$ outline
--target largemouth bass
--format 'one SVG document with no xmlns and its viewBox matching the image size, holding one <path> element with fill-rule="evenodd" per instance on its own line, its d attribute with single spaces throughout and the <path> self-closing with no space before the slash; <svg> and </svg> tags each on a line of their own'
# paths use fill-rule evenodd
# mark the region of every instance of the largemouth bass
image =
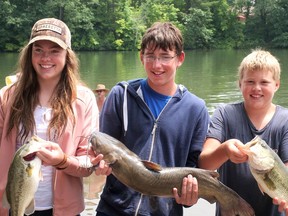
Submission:
<svg viewBox="0 0 288 216">
<path fill-rule="evenodd" d="M 145 195 L 167 197 L 173 197 L 173 188 L 177 188 L 181 192 L 183 178 L 190 174 L 198 179 L 198 191 L 199 197 L 204 199 L 211 203 L 218 202 L 221 209 L 222 216 L 250 216 L 254 215 L 254 211 L 248 203 L 240 197 L 237 193 L 220 182 L 217 178 L 219 176 L 218 172 L 201 169 L 185 167 L 163 168 L 159 165 L 151 162 L 143 161 L 134 153 L 128 149 L 125 145 L 116 139 L 106 134 L 99 132 L 91 134 L 90 142 L 94 151 L 98 154 L 103 154 L 105 162 L 109 163 L 112 168 L 112 174 L 121 182 L 127 186 Z"/>
<path fill-rule="evenodd" d="M 45 141 L 36 136 L 34 136 L 22 146 L 16 152 L 11 165 L 9 169 L 7 186 L 3 198 L 3 206 L 10 209 L 11 216 L 23 216 L 24 214 L 29 215 L 34 212 L 34 195 L 38 187 L 39 181 L 42 177 L 41 172 L 41 167 L 42 161 L 35 155 L 41 145 L 39 142 Z"/>
<path fill-rule="evenodd" d="M 288 169 L 277 154 L 271 149 L 265 141 L 258 136 L 257 136 L 252 140 L 245 144 L 244 148 L 238 147 L 240 150 L 248 155 L 248 162 L 251 172 L 258 184 L 260 190 L 268 195 L 272 198 L 277 197 L 282 200 L 288 201 Z"/>
</svg>

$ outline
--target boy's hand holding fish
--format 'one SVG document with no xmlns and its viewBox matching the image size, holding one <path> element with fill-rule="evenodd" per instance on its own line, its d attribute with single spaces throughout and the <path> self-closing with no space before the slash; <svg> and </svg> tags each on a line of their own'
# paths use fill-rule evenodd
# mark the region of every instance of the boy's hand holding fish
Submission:
<svg viewBox="0 0 288 216">
<path fill-rule="evenodd" d="M 212 163 L 208 160 L 204 162 L 201 159 L 199 162 L 199 166 L 205 168 L 210 167 L 207 169 L 211 170 L 215 170 L 217 169 L 228 160 L 232 162 L 237 164 L 245 162 L 248 160 L 248 156 L 246 154 L 239 150 L 238 146 L 244 146 L 244 145 L 240 140 L 236 139 L 230 139 L 224 142 L 220 145 L 214 143 L 213 138 L 207 138 L 208 141 L 212 141 L 213 145 L 206 146 L 205 153 L 205 157 L 202 151 L 202 157 L 208 158 L 210 156 L 212 161 L 215 161 Z"/>
<path fill-rule="evenodd" d="M 237 164 L 238 163 L 242 163 L 247 161 L 248 160 L 248 156 L 246 154 L 239 150 L 238 146 L 244 146 L 244 145 L 240 140 L 236 139 L 230 139 L 223 143 L 224 144 L 224 148 L 226 148 L 226 152 L 227 156 L 232 162 Z"/>
<path fill-rule="evenodd" d="M 190 174 L 186 177 L 184 177 L 182 184 L 181 195 L 180 197 L 177 188 L 173 188 L 173 194 L 175 199 L 178 204 L 186 205 L 187 206 L 191 206 L 197 203 L 198 199 L 198 184 L 197 179 Z"/>
</svg>

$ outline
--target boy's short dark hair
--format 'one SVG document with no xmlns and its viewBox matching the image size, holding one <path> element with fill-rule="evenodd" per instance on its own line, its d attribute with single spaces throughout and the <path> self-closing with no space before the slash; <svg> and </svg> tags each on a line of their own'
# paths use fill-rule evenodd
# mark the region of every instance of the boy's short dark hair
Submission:
<svg viewBox="0 0 288 216">
<path fill-rule="evenodd" d="M 165 50 L 165 51 L 170 50 L 175 50 L 177 55 L 179 55 L 183 50 L 183 40 L 181 32 L 176 26 L 169 22 L 156 22 L 144 33 L 141 44 L 141 53 L 144 54 L 145 49 L 149 47 L 149 49 L 153 49 L 154 50 L 158 48 Z"/>
</svg>

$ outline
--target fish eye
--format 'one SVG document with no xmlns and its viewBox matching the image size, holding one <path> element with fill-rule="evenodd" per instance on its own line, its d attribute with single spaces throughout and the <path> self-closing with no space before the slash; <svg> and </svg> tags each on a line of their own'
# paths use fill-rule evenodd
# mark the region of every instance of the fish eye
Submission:
<svg viewBox="0 0 288 216">
<path fill-rule="evenodd" d="M 266 145 L 263 143 L 261 143 L 261 147 L 265 149 L 267 149 L 267 145 Z"/>
</svg>

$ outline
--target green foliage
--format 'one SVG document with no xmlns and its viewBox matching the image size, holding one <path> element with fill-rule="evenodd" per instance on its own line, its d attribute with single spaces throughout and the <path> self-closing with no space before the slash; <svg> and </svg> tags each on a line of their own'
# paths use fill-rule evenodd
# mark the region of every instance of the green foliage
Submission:
<svg viewBox="0 0 288 216">
<path fill-rule="evenodd" d="M 287 48 L 288 18 L 288 0 L 263 0 L 259 1 L 245 0 L 116 0 L 48 0 L 44 1 L 32 0 L 0 0 L 0 7 L 0 51 L 17 51 L 29 41 L 31 26 L 39 19 L 47 17 L 53 17 L 58 18 L 66 22 L 72 32 L 72 46 L 74 50 L 135 50 L 139 49 L 141 38 L 145 30 L 156 21 L 169 21 L 175 24 L 182 30 L 186 49 L 230 48 L 254 47 L 259 46 L 263 47 L 268 46 L 278 48 Z M 239 14 L 247 19 L 241 22 L 236 19 Z"/>
<path fill-rule="evenodd" d="M 237 14 L 231 10 L 230 6 L 228 5 L 227 1 L 223 0 L 219 1 L 216 1 L 212 3 L 210 8 L 211 12 L 213 15 L 213 20 L 212 25 L 214 26 L 215 30 L 214 40 L 215 42 L 214 47 L 219 48 L 229 48 L 238 47 L 239 45 L 243 40 L 241 23 L 237 20 Z"/>
<path fill-rule="evenodd" d="M 185 30 L 183 33 L 184 34 L 185 48 L 189 49 L 210 48 L 213 43 L 213 38 L 214 30 L 213 28 L 209 28 L 209 26 L 211 26 L 212 19 L 212 15 L 210 11 L 204 11 L 200 9 L 190 8 L 190 13 L 184 16 L 185 22 L 184 20 Z"/>
<path fill-rule="evenodd" d="M 142 20 L 140 16 L 139 10 L 134 10 L 127 3 L 123 9 L 123 11 L 122 18 L 116 21 L 118 25 L 115 31 L 116 35 L 116 39 L 114 43 L 116 48 L 116 50 L 137 50 L 139 44 L 141 39 L 141 36 L 145 28 L 145 26 L 142 22 Z"/>
<path fill-rule="evenodd" d="M 178 22 L 177 18 L 177 14 L 179 11 L 179 9 L 175 7 L 172 0 L 146 0 L 145 2 L 144 0 L 140 8 L 142 20 L 145 25 L 147 26 L 151 26 L 154 22 L 161 21 L 172 21 L 176 26 Z"/>
<path fill-rule="evenodd" d="M 286 33 L 283 33 L 279 36 L 274 38 L 272 41 L 273 47 L 278 48 L 288 48 L 288 32 L 284 32 Z"/>
</svg>

